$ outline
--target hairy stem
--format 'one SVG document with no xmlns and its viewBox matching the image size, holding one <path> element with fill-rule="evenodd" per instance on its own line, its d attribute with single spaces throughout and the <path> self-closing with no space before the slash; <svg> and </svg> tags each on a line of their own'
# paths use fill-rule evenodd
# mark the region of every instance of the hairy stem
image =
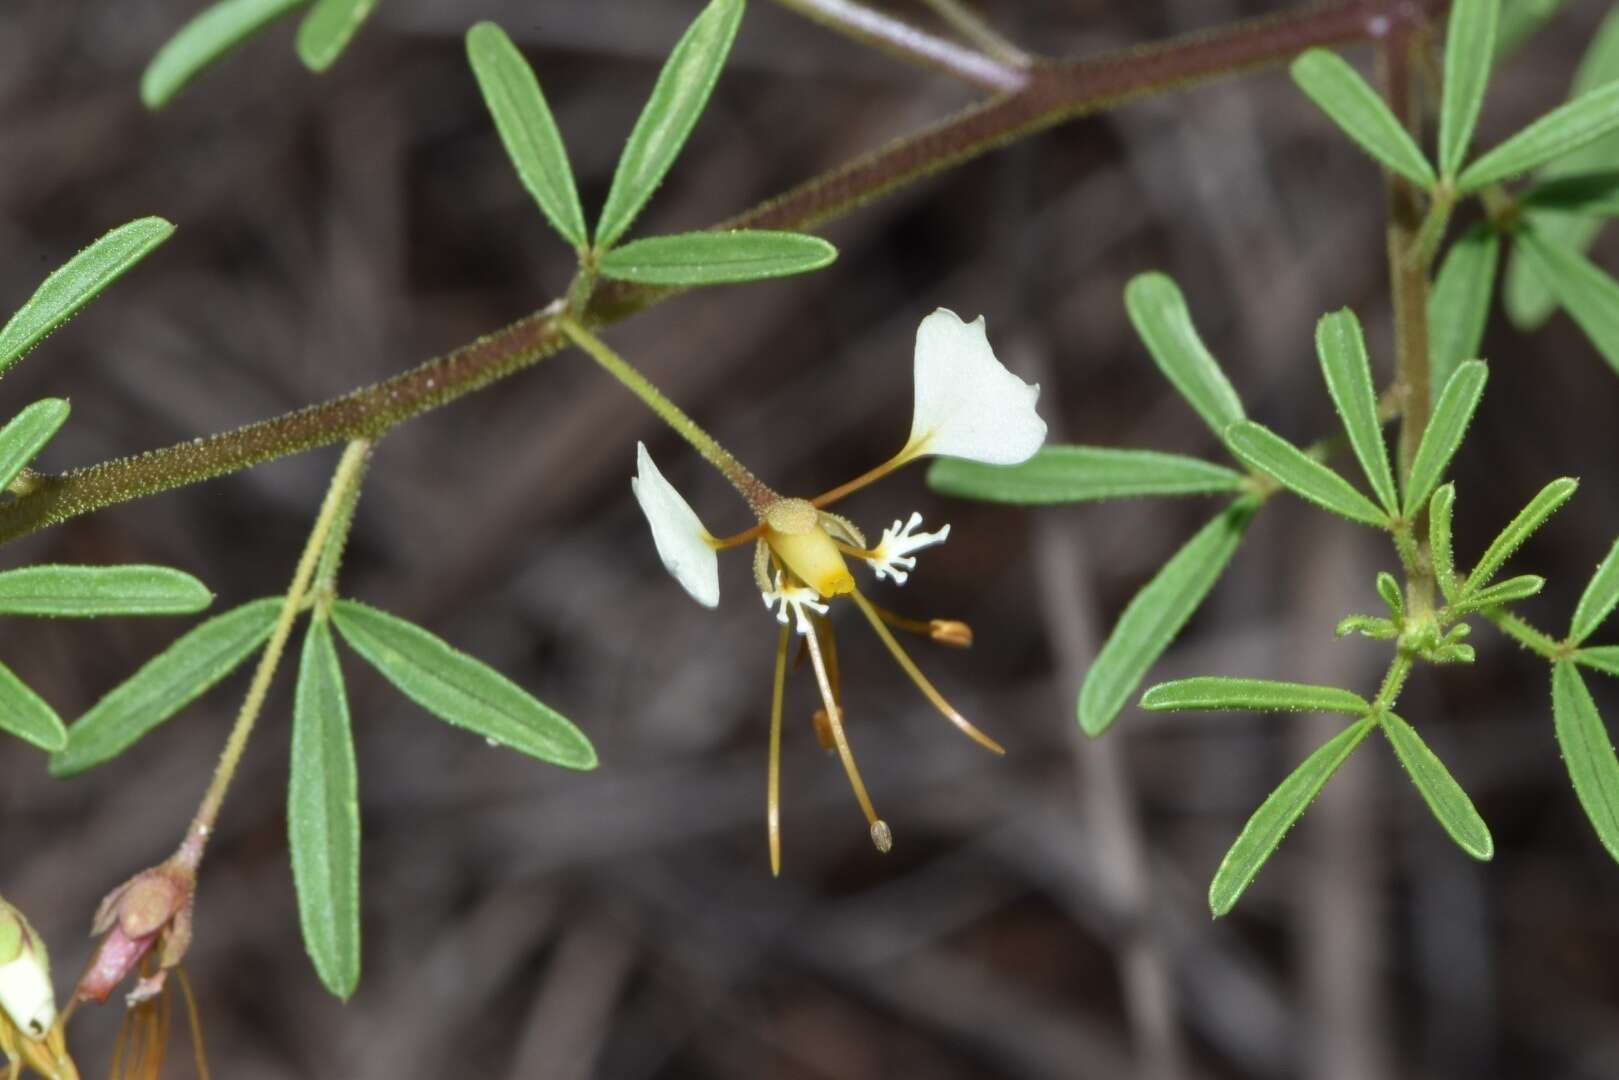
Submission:
<svg viewBox="0 0 1619 1080">
<path fill-rule="evenodd" d="M 1569 658 L 1575 650 L 1543 633 L 1519 617 L 1501 609 L 1487 609 L 1479 613 L 1505 634 L 1548 661 L 1555 662 Z"/>
</svg>

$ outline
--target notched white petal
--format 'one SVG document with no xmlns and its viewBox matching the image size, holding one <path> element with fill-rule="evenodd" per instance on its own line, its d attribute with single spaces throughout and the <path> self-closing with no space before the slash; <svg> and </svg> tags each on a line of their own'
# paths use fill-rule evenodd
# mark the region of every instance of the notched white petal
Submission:
<svg viewBox="0 0 1619 1080">
<path fill-rule="evenodd" d="M 829 611 L 829 606 L 820 600 L 817 592 L 807 586 L 786 582 L 782 573 L 777 570 L 773 588 L 762 592 L 762 598 L 767 609 L 780 604 L 776 614 L 777 621 L 783 625 L 788 625 L 790 612 L 794 620 L 796 633 L 806 635 L 814 631 L 808 612 L 824 615 Z"/>
<path fill-rule="evenodd" d="M 638 442 L 638 473 L 631 483 L 633 492 L 650 526 L 657 551 L 665 567 L 693 598 L 707 607 L 716 607 L 719 599 L 718 558 L 712 543 L 713 537 L 704 527 L 691 507 L 663 476 L 650 457 L 644 444 Z"/>
<path fill-rule="evenodd" d="M 947 541 L 950 530 L 948 523 L 936 532 L 920 533 L 916 531 L 923 521 L 921 514 L 914 511 L 903 524 L 897 520 L 883 533 L 878 543 L 865 558 L 879 579 L 888 578 L 898 585 L 904 585 L 916 564 L 913 553 Z"/>
<path fill-rule="evenodd" d="M 1046 439 L 1047 426 L 1035 411 L 1040 387 L 1026 383 L 1001 365 L 987 339 L 984 317 L 965 323 L 950 310 L 940 308 L 922 320 L 917 333 L 915 353 L 915 403 L 911 435 L 907 449 L 912 456 L 928 455 L 949 456 L 998 465 L 1018 464 L 1032 457 Z"/>
</svg>

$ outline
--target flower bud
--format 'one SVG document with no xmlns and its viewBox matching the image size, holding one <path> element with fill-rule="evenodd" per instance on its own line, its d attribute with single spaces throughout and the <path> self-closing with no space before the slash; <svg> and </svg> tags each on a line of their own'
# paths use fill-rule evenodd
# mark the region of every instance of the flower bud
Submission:
<svg viewBox="0 0 1619 1080">
<path fill-rule="evenodd" d="M 191 942 L 195 873 L 171 860 L 136 875 L 104 897 L 93 921 L 92 935 L 105 935 L 74 994 L 78 1000 L 104 1002 L 114 988 L 138 968 L 141 961 L 155 946 L 161 945 L 157 973 L 141 978 L 128 997 L 131 1004 L 150 999 L 161 990 L 168 970 L 179 964 Z"/>
</svg>

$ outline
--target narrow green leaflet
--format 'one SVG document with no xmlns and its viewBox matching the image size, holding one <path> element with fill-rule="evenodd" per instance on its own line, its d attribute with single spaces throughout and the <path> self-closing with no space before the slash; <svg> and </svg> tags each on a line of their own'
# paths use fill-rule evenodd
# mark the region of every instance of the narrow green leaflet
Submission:
<svg viewBox="0 0 1619 1080">
<path fill-rule="evenodd" d="M 1576 150 L 1619 128 L 1619 84 L 1609 84 L 1565 104 L 1545 115 L 1478 159 L 1463 172 L 1457 181 L 1458 194 L 1466 195 L 1492 184 L 1527 172 Z"/>
<path fill-rule="evenodd" d="M 1564 661 L 1554 666 L 1552 691 L 1556 737 L 1577 796 L 1609 855 L 1619 861 L 1619 760 L 1589 690 L 1574 664 Z"/>
<path fill-rule="evenodd" d="M 590 743 L 573 724 L 484 663 L 452 647 L 420 627 L 378 609 L 352 601 L 339 601 L 333 608 L 333 619 L 343 639 L 407 696 L 440 719 L 547 762 L 574 769 L 593 769 L 598 759 Z"/>
<path fill-rule="evenodd" d="M 1487 585 L 1507 559 L 1558 509 L 1574 494 L 1579 482 L 1571 478 L 1559 478 L 1546 485 L 1502 531 L 1492 542 L 1467 578 L 1463 590 L 1463 597 L 1470 596 Z"/>
<path fill-rule="evenodd" d="M 1404 510 L 1407 517 L 1414 517 L 1441 479 L 1462 439 L 1484 389 L 1488 374 L 1486 366 L 1481 361 L 1469 360 L 1459 365 L 1440 395 L 1412 462 L 1404 496 Z"/>
<path fill-rule="evenodd" d="M 190 575 L 169 568 L 138 565 L 104 567 L 37 565 L 0 573 L 0 615 L 72 617 L 95 617 L 113 615 L 162 615 L 195 613 L 210 605 L 214 597 L 207 587 Z"/>
<path fill-rule="evenodd" d="M 1435 186 L 1436 178 L 1432 168 L 1415 142 L 1377 92 L 1349 64 L 1336 54 L 1322 49 L 1310 49 L 1295 60 L 1290 70 L 1295 84 L 1346 134 L 1364 150 L 1387 167 L 1428 191 Z"/>
<path fill-rule="evenodd" d="M 1497 60 L 1503 59 L 1521 46 L 1561 12 L 1569 0 L 1503 0 L 1495 49 Z"/>
<path fill-rule="evenodd" d="M 1043 447 L 1033 458 L 1016 466 L 995 466 L 954 458 L 939 458 L 929 467 L 928 484 L 935 490 L 952 496 L 1017 505 L 1044 505 L 1148 496 L 1168 496 L 1236 492 L 1244 476 L 1226 467 L 1183 456 L 1140 450 L 1060 445 Z"/>
<path fill-rule="evenodd" d="M 59 778 L 74 775 L 114 758 L 231 673 L 262 646 L 271 633 L 283 601 L 278 596 L 248 603 L 208 620 L 188 632 L 110 692 L 72 726 L 66 747 L 50 759 L 50 774 Z"/>
<path fill-rule="evenodd" d="M 67 401 L 60 399 L 43 399 L 27 407 L 0 430 L 0 491 L 6 489 L 54 436 L 67 419 L 70 409 Z"/>
<path fill-rule="evenodd" d="M 737 230 L 726 232 L 698 232 L 648 238 L 627 243 L 604 254 L 597 267 L 603 277 L 652 285 L 681 287 L 736 283 L 795 275 L 820 269 L 835 261 L 837 249 L 818 237 L 789 232 L 760 230 Z"/>
<path fill-rule="evenodd" d="M 194 17 L 161 47 L 143 73 L 140 90 L 142 102 L 149 110 L 161 109 L 194 78 L 277 19 L 304 5 L 308 0 L 220 0 Z"/>
<path fill-rule="evenodd" d="M 1381 716 L 1382 729 L 1402 765 L 1433 814 L 1452 839 L 1468 854 L 1477 860 L 1488 861 L 1493 857 L 1494 847 L 1490 832 L 1471 800 L 1444 765 L 1408 723 L 1395 714 L 1386 713 Z"/>
<path fill-rule="evenodd" d="M 1135 276 L 1126 287 L 1125 298 L 1129 319 L 1163 374 L 1223 442 L 1229 426 L 1245 418 L 1243 407 L 1231 384 L 1198 335 L 1182 292 L 1170 277 L 1154 272 Z"/>
<path fill-rule="evenodd" d="M 1537 595 L 1545 586 L 1545 579 L 1535 575 L 1521 575 L 1465 595 L 1454 603 L 1449 610 L 1455 616 L 1496 607 Z"/>
<path fill-rule="evenodd" d="M 621 238 L 663 179 L 703 111 L 734 41 L 744 10 L 743 0 L 712 0 L 672 50 L 620 156 L 596 232 L 598 249 L 609 249 Z"/>
<path fill-rule="evenodd" d="M 4 371 L 164 241 L 174 232 L 174 226 L 160 217 L 141 218 L 111 230 L 50 274 L 26 303 L 0 329 L 0 374 Z"/>
<path fill-rule="evenodd" d="M 466 45 L 469 62 L 505 149 L 522 182 L 554 229 L 579 250 L 589 246 L 588 232 L 565 146 L 534 72 L 502 29 L 491 22 L 480 22 L 467 31 Z"/>
<path fill-rule="evenodd" d="M 1232 426 L 1227 435 L 1228 443 L 1234 454 L 1246 464 L 1264 473 L 1299 496 L 1328 510 L 1375 527 L 1383 527 L 1389 516 L 1335 472 L 1311 458 L 1269 429 L 1250 421 L 1244 421 Z"/>
<path fill-rule="evenodd" d="M 1530 260 L 1541 279 L 1609 364 L 1619 372 L 1619 283 L 1576 250 L 1544 241 L 1537 231 L 1525 230 L 1519 234 L 1517 252 Z"/>
<path fill-rule="evenodd" d="M 1078 719 L 1086 734 L 1096 737 L 1108 729 L 1136 691 L 1145 676 L 1203 600 L 1229 562 L 1260 503 L 1248 497 L 1235 502 L 1190 539 L 1130 602 L 1087 673 L 1078 700 Z"/>
<path fill-rule="evenodd" d="M 1619 676 L 1619 646 L 1598 646 L 1579 650 L 1575 655 L 1576 661 L 1594 669 L 1610 675 Z"/>
<path fill-rule="evenodd" d="M 1341 732 L 1311 754 L 1264 802 L 1254 814 L 1222 861 L 1210 886 L 1209 903 L 1215 917 L 1222 917 L 1231 910 L 1291 827 L 1305 811 L 1333 774 L 1359 745 L 1377 723 L 1376 716 L 1365 716 Z"/>
<path fill-rule="evenodd" d="M 1452 6 L 1445 47 L 1444 74 L 1439 140 L 1440 172 L 1447 177 L 1455 176 L 1463 161 L 1476 126 L 1495 55 L 1495 44 L 1501 0 L 1455 0 Z"/>
<path fill-rule="evenodd" d="M 1545 180 L 1522 194 L 1519 204 L 1527 209 L 1601 217 L 1619 216 L 1619 170 L 1605 169 L 1597 172 L 1584 172 Z"/>
<path fill-rule="evenodd" d="M 1457 589 L 1453 549 L 1452 528 L 1455 489 L 1453 484 L 1448 483 L 1435 490 L 1429 504 L 1429 532 L 1431 557 L 1435 575 L 1446 601 L 1454 600 Z"/>
<path fill-rule="evenodd" d="M 1438 395 L 1462 361 L 1479 358 L 1489 312 L 1501 247 L 1499 234 L 1483 222 L 1468 230 L 1448 251 L 1434 284 L 1429 301 L 1431 371 L 1430 376 L 1433 395 Z"/>
<path fill-rule="evenodd" d="M 1594 573 L 1578 603 L 1570 623 L 1569 642 L 1578 646 L 1597 629 L 1619 601 L 1619 542 L 1616 542 Z"/>
<path fill-rule="evenodd" d="M 324 72 L 333 64 L 375 6 L 377 0 L 316 0 L 301 22 L 296 39 L 296 51 L 307 68 L 315 72 Z"/>
<path fill-rule="evenodd" d="M 327 617 L 313 617 L 304 644 L 295 696 L 287 811 L 290 855 L 303 937 L 307 951 L 324 986 L 334 995 L 346 1001 L 358 986 L 361 965 L 360 854 L 361 839 L 356 764 L 343 677 Z"/>
<path fill-rule="evenodd" d="M 1404 598 L 1400 585 L 1392 575 L 1386 572 L 1379 572 L 1376 578 L 1376 588 L 1394 620 L 1403 620 L 1405 615 Z"/>
<path fill-rule="evenodd" d="M 1220 677 L 1198 677 L 1160 684 L 1149 689 L 1141 699 L 1141 707 L 1149 711 L 1175 711 L 1194 710 L 1272 712 L 1276 711 L 1344 713 L 1359 716 L 1369 711 L 1371 705 L 1358 695 L 1338 688 L 1275 681 Z"/>
<path fill-rule="evenodd" d="M 1398 515 L 1399 502 L 1378 415 L 1376 395 L 1360 321 L 1346 309 L 1322 318 L 1318 324 L 1316 342 L 1323 375 L 1356 455 L 1374 491 L 1389 515 Z"/>
<path fill-rule="evenodd" d="M 52 708 L 8 668 L 0 663 L 0 729 L 5 731 L 47 752 L 59 751 L 68 742 L 68 733 L 61 720 Z"/>
</svg>

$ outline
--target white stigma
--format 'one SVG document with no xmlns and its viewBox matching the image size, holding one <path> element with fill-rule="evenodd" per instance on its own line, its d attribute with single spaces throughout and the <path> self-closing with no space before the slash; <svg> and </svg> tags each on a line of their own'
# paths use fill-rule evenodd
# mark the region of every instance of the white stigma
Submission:
<svg viewBox="0 0 1619 1080">
<path fill-rule="evenodd" d="M 800 634 L 810 634 L 813 629 L 807 612 L 825 615 L 829 610 L 828 605 L 819 601 L 819 594 L 807 586 L 787 583 L 782 573 L 777 570 L 774 589 L 762 593 L 763 602 L 767 608 L 780 604 L 775 617 L 781 625 L 788 625 L 790 610 L 795 621 L 795 629 Z"/>
<path fill-rule="evenodd" d="M 914 512 L 903 524 L 897 520 L 885 531 L 866 559 L 879 579 L 887 577 L 899 585 L 904 585 L 916 564 L 913 553 L 944 542 L 949 537 L 950 525 L 946 525 L 936 532 L 926 533 L 915 532 L 923 520 L 920 513 Z"/>
</svg>

